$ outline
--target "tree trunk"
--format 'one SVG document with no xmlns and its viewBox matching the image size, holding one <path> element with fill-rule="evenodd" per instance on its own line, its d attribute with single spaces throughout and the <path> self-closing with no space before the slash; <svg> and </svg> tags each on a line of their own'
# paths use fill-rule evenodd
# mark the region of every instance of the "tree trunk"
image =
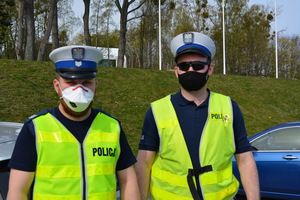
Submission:
<svg viewBox="0 0 300 200">
<path fill-rule="evenodd" d="M 118 58 L 117 67 L 124 67 L 124 60 L 125 52 L 126 40 L 127 24 L 128 10 L 130 3 L 129 4 L 128 0 L 124 0 L 121 8 L 119 1 L 116 0 L 115 2 L 119 10 L 120 14 L 120 24 L 119 41 Z"/>
<path fill-rule="evenodd" d="M 24 16 L 25 4 L 25 0 L 18 0 L 19 7 L 18 14 L 18 40 L 16 48 L 16 52 L 17 60 L 23 60 L 24 54 L 23 56 L 24 36 Z"/>
<path fill-rule="evenodd" d="M 91 37 L 89 31 L 89 20 L 90 4 L 90 0 L 83 0 L 84 2 L 85 8 L 85 12 L 83 16 L 84 28 L 84 34 L 86 45 L 92 46 L 91 45 Z"/>
<path fill-rule="evenodd" d="M 34 4 L 33 0 L 25 0 L 26 2 L 26 10 L 25 14 L 26 22 L 26 43 L 25 56 L 25 60 L 34 60 L 34 56 L 35 34 L 34 15 Z"/>
<path fill-rule="evenodd" d="M 58 23 L 57 8 L 57 4 L 56 2 L 54 9 L 53 23 L 52 26 L 52 49 L 55 49 L 59 47 L 59 38 Z"/>
<path fill-rule="evenodd" d="M 118 57 L 118 61 L 117 66 L 120 67 L 124 67 L 124 59 L 125 53 L 126 41 L 127 23 L 127 11 L 126 9 L 125 11 L 123 6 L 123 11 L 121 14 L 120 21 L 120 33 L 119 42 Z M 126 6 L 128 5 L 123 4 L 124 7 L 124 5 Z M 128 7 L 127 8 L 128 10 Z"/>
<path fill-rule="evenodd" d="M 120 25 L 119 44 L 118 57 L 118 61 L 117 66 L 120 67 L 124 67 L 124 60 L 126 45 L 126 40 L 127 26 L 127 22 L 132 19 L 129 19 L 128 21 L 128 14 L 138 9 L 143 5 L 145 1 L 144 0 L 136 7 L 129 11 L 128 10 L 130 5 L 136 1 L 134 0 L 123 0 L 123 4 L 121 8 L 120 2 L 119 0 L 115 0 L 115 3 L 120 13 Z M 137 18 L 139 17 L 134 17 Z"/>
<path fill-rule="evenodd" d="M 40 61 L 42 61 L 44 56 L 47 45 L 53 24 L 53 17 L 55 12 L 55 8 L 57 3 L 57 0 L 52 0 L 48 3 L 50 4 L 50 8 L 49 15 L 47 21 L 46 27 L 46 31 L 44 35 L 39 48 L 37 60 Z"/>
</svg>

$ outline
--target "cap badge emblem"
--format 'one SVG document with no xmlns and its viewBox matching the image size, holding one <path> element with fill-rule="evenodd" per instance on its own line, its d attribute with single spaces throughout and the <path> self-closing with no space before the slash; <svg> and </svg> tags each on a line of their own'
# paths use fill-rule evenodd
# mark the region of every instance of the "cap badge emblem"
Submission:
<svg viewBox="0 0 300 200">
<path fill-rule="evenodd" d="M 82 65 L 82 61 L 75 61 L 75 65 L 78 67 L 81 67 Z"/>
<path fill-rule="evenodd" d="M 74 60 L 82 60 L 84 57 L 84 48 L 72 48 L 72 56 Z"/>
<path fill-rule="evenodd" d="M 194 34 L 192 33 L 184 33 L 183 36 L 183 41 L 185 44 L 192 43 L 193 43 L 194 39 Z"/>
</svg>

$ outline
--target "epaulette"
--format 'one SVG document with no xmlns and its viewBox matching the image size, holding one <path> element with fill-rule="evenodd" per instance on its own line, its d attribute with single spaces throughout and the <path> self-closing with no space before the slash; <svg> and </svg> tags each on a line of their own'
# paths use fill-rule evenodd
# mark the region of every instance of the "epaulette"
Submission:
<svg viewBox="0 0 300 200">
<path fill-rule="evenodd" d="M 44 115 L 50 112 L 48 111 L 50 110 L 46 109 L 44 110 L 43 110 L 31 116 L 27 119 L 26 118 L 25 123 L 29 122 L 36 118 L 37 117 Z"/>
</svg>

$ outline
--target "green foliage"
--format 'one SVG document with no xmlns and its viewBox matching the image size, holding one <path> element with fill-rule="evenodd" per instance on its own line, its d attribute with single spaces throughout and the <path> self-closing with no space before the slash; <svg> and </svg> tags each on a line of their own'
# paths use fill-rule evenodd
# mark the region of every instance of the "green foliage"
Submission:
<svg viewBox="0 0 300 200">
<path fill-rule="evenodd" d="M 66 30 L 61 30 L 59 34 L 60 45 L 62 46 L 66 46 L 69 40 L 68 34 Z M 82 42 L 81 44 L 83 44 Z"/>
<path fill-rule="evenodd" d="M 159 2 L 158 0 L 151 0 L 151 1 L 154 5 L 158 6 Z M 166 1 L 167 0 L 161 0 L 160 4 L 163 5 Z"/>
<path fill-rule="evenodd" d="M 175 9 L 176 5 L 176 3 L 172 1 L 171 1 L 169 5 L 169 6 L 171 10 Z"/>
<path fill-rule="evenodd" d="M 274 45 L 272 42 L 273 35 L 270 34 L 271 30 L 270 24 L 273 20 L 272 13 L 269 8 L 267 8 L 261 5 L 253 5 L 249 8 L 246 0 L 238 0 L 236 1 L 227 1 L 225 7 L 226 42 L 225 45 L 227 74 L 249 75 L 254 76 L 273 76 L 275 67 L 275 62 Z M 223 46 L 222 25 L 221 21 L 217 21 L 214 25 L 218 26 L 212 29 L 212 37 L 216 42 L 216 46 L 220 53 L 217 53 L 215 60 L 217 64 L 222 65 L 223 63 L 223 55 L 221 50 Z M 221 73 L 220 69 L 216 72 Z M 221 4 L 217 5 L 221 8 Z"/>
<path fill-rule="evenodd" d="M 176 15 L 175 18 L 177 22 L 174 29 L 174 36 L 175 36 L 181 33 L 190 31 L 194 31 L 197 29 L 194 26 L 192 18 L 189 14 L 190 13 L 185 12 L 184 8 L 183 7 L 179 7 L 177 10 L 177 12 L 181 13 L 180 15 Z"/>
<path fill-rule="evenodd" d="M 8 47 L 11 47 L 13 42 L 11 37 L 10 37 L 12 22 L 13 24 L 13 17 L 15 17 L 16 13 L 15 7 L 14 0 L 2 0 L 0 3 L 0 45 L 4 45 L 3 44 Z M 6 52 L 8 52 L 12 49 L 8 48 L 3 50 Z M 5 55 L 2 57 L 7 57 L 10 55 Z M 6 53 L 4 54 L 8 54 L 10 53 Z"/>
<path fill-rule="evenodd" d="M 209 17 L 209 13 L 207 12 L 203 12 L 202 17 L 206 19 Z"/>
<path fill-rule="evenodd" d="M 12 20 L 12 18 L 14 14 L 14 1 L 12 0 L 5 0 L 0 2 L 0 23 L 1 27 L 5 26 L 3 27 L 11 26 Z"/>
<path fill-rule="evenodd" d="M 225 2 L 225 42 L 226 64 L 226 73 L 233 75 L 262 76 L 275 77 L 275 34 L 271 29 L 275 14 L 271 7 L 258 4 L 249 6 L 249 0 L 216 0 L 212 1 L 204 0 L 161 0 L 161 34 L 158 33 L 159 23 L 158 16 L 158 0 L 151 0 L 145 2 L 140 8 L 129 13 L 127 24 L 125 55 L 128 68 L 158 69 L 160 58 L 163 69 L 170 69 L 174 64 L 173 57 L 169 49 L 172 38 L 180 33 L 188 31 L 199 31 L 211 36 L 217 46 L 217 52 L 213 62 L 218 65 L 223 66 L 223 45 L 222 2 Z M 101 47 L 113 47 L 123 49 L 118 46 L 124 35 L 120 33 L 116 24 L 121 22 L 115 18 L 117 11 L 116 1 L 103 0 L 101 1 L 92 1 L 90 9 L 90 25 L 91 45 Z M 0 57 L 12 59 L 18 55 L 19 60 L 24 58 L 24 52 L 27 47 L 26 42 L 31 40 L 25 38 L 32 35 L 26 35 L 26 25 L 24 29 L 23 44 L 18 44 L 21 34 L 16 31 L 21 30 L 16 19 L 18 5 L 14 5 L 15 0 L 2 0 L 0 4 Z M 76 15 L 72 9 L 72 4 L 79 1 L 69 0 L 59 0 L 57 5 L 58 17 L 58 28 L 59 46 L 78 44 L 82 45 L 86 43 L 82 30 L 82 19 Z M 279 33 L 278 38 L 279 77 L 294 78 L 300 70 L 300 43 L 293 38 L 289 38 Z M 34 17 L 35 23 L 35 43 L 31 46 L 40 47 L 45 31 L 45 26 L 49 16 L 48 7 L 49 0 L 34 1 L 35 9 Z M 34 53 L 26 53 L 27 57 L 34 55 L 32 59 L 36 58 L 38 47 Z M 135 5 L 145 1 L 122 1 Z M 215 73 L 223 73 L 222 68 L 216 68 Z M 281 38 L 289 40 L 281 43 Z M 50 38 L 48 45 L 50 50 L 51 43 Z M 83 6 L 80 10 L 85 11 Z M 121 23 L 126 24 L 124 19 Z M 162 36 L 160 41 L 158 35 Z M 159 47 L 161 45 L 161 56 Z M 44 60 L 48 60 L 46 55 Z"/>
<path fill-rule="evenodd" d="M 119 40 L 119 32 L 118 30 L 114 30 L 114 31 L 108 33 L 100 34 L 96 34 L 92 35 L 92 46 L 104 47 L 117 48 L 118 48 Z"/>
<path fill-rule="evenodd" d="M 174 29 L 175 36 L 176 35 L 177 35 L 184 32 L 192 31 L 196 31 L 192 24 L 190 23 L 185 23 L 184 25 L 178 26 Z"/>
<path fill-rule="evenodd" d="M 150 102 L 163 97 L 171 93 L 178 91 L 179 85 L 173 71 L 166 71 L 116 68 L 108 67 L 99 67 L 98 78 L 99 83 L 93 107 L 102 109 L 116 117 L 121 121 L 129 142 L 135 153 L 137 152 L 138 144 L 145 113 L 149 106 Z M 279 123 L 299 120 L 300 109 L 298 105 L 300 96 L 300 87 L 299 80 L 283 79 L 276 79 L 260 77 L 250 77 L 230 75 L 223 75 L 213 74 L 209 80 L 209 88 L 213 91 L 228 95 L 238 103 L 244 115 L 246 126 L 250 136 L 269 127 Z M 54 107 L 58 105 L 59 99 L 53 88 L 52 81 L 54 78 L 54 65 L 50 62 L 43 62 L 21 61 L 0 59 L 0 89 L 1 93 L 0 104 L 0 121 L 22 122 L 31 115 L 41 110 Z"/>
<path fill-rule="evenodd" d="M 267 20 L 272 21 L 273 21 L 274 17 L 273 15 L 269 13 L 267 16 Z"/>
</svg>

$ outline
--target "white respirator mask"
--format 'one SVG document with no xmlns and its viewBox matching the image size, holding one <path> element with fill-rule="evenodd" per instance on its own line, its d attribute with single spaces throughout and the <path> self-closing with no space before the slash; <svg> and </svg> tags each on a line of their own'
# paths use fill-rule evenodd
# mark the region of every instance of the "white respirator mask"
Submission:
<svg viewBox="0 0 300 200">
<path fill-rule="evenodd" d="M 62 91 L 62 97 L 59 98 L 62 99 L 66 102 L 66 103 L 68 107 L 72 110 L 76 112 L 82 112 L 87 109 L 90 104 L 92 101 L 94 96 L 94 92 L 90 89 L 86 87 L 81 84 L 77 84 L 79 85 L 72 86 L 67 88 Z"/>
</svg>

